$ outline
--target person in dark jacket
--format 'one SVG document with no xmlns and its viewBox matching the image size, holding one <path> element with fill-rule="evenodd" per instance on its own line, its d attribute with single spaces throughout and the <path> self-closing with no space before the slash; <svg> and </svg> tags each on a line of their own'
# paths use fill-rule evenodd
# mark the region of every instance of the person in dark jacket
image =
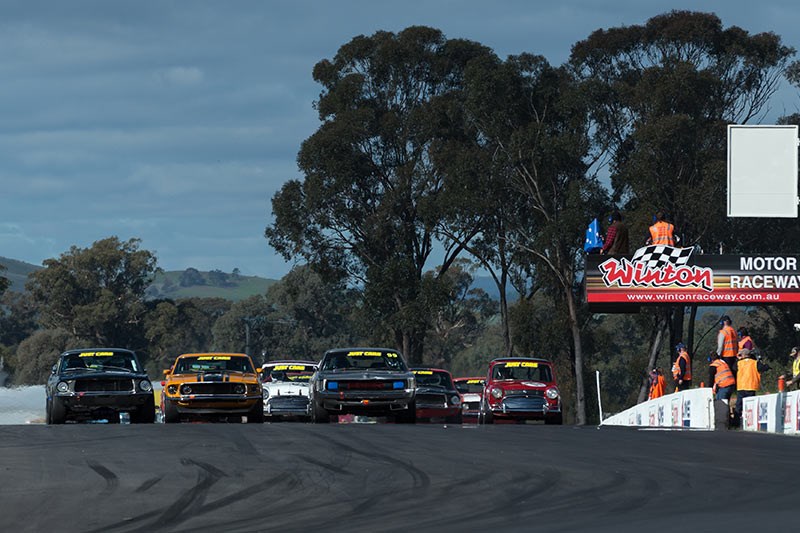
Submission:
<svg viewBox="0 0 800 533">
<path fill-rule="evenodd" d="M 611 224 L 608 228 L 601 254 L 629 254 L 629 240 L 628 229 L 622 220 L 621 214 L 616 210 L 609 218 Z"/>
</svg>

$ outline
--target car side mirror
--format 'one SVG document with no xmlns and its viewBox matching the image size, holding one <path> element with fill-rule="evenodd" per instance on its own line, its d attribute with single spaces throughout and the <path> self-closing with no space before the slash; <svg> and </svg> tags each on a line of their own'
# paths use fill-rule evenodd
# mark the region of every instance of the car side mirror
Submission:
<svg viewBox="0 0 800 533">
<path fill-rule="evenodd" d="M 163 375 L 166 376 L 170 373 L 170 369 L 164 369 L 163 371 Z"/>
<path fill-rule="evenodd" d="M 51 368 L 51 374 L 55 374 L 56 373 L 57 365 L 58 364 L 54 364 Z"/>
<path fill-rule="evenodd" d="M 259 367 L 259 368 L 256 369 L 257 374 L 262 374 L 263 370 L 263 369 Z"/>
</svg>

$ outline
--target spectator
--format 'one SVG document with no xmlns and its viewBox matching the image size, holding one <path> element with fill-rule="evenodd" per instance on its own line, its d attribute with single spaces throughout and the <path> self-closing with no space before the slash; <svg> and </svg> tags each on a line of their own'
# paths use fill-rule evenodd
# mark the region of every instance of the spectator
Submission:
<svg viewBox="0 0 800 533">
<path fill-rule="evenodd" d="M 786 381 L 786 387 L 795 386 L 795 388 L 800 388 L 800 346 L 796 346 L 791 350 L 790 357 L 792 360 L 792 374 L 791 379 Z M 785 379 L 785 375 L 780 376 Z"/>
<path fill-rule="evenodd" d="M 720 319 L 720 329 L 717 340 L 717 348 L 716 353 L 725 361 L 735 377 L 737 374 L 737 365 L 738 339 L 736 331 L 731 327 L 731 318 L 727 315 L 723 315 Z"/>
<path fill-rule="evenodd" d="M 737 422 L 741 420 L 742 411 L 744 398 L 754 396 L 761 387 L 761 373 L 769 369 L 769 367 L 753 358 L 752 352 L 747 349 L 739 350 L 738 356 L 737 373 L 736 379 L 737 395 L 735 414 Z"/>
<path fill-rule="evenodd" d="M 650 379 L 650 385 L 648 397 L 648 400 L 656 399 L 664 395 L 666 386 L 665 380 L 663 376 L 663 372 L 661 368 L 656 368 L 651 370 L 649 375 Z"/>
<path fill-rule="evenodd" d="M 715 394 L 716 399 L 721 400 L 728 406 L 735 384 L 735 379 L 729 365 L 716 353 L 712 355 L 712 360 L 709 367 L 709 383 L 712 383 L 712 390 Z"/>
<path fill-rule="evenodd" d="M 655 214 L 655 223 L 649 227 L 650 237 L 646 244 L 675 246 L 674 227 L 673 225 L 665 220 L 664 212 L 660 211 Z"/>
<path fill-rule="evenodd" d="M 737 330 L 738 340 L 738 350 L 747 349 L 753 351 L 755 348 L 755 344 L 750 336 L 748 331 L 746 327 L 741 327 Z"/>
<path fill-rule="evenodd" d="M 676 390 L 686 390 L 691 388 L 692 382 L 691 359 L 683 343 L 678 343 L 676 346 L 676 350 L 679 354 L 673 364 L 672 371 L 673 377 L 675 381 Z"/>
<path fill-rule="evenodd" d="M 621 214 L 616 210 L 609 218 L 610 225 L 608 228 L 604 244 L 600 253 L 603 254 L 629 254 L 629 242 L 628 229 L 622 220 Z"/>
</svg>

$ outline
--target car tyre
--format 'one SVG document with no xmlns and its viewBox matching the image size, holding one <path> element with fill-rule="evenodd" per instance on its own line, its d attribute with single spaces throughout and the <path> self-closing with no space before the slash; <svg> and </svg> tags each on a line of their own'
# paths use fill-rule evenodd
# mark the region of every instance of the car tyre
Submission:
<svg viewBox="0 0 800 533">
<path fill-rule="evenodd" d="M 155 406 L 153 400 L 139 407 L 138 409 L 131 413 L 131 423 L 154 423 L 156 418 L 155 411 Z"/>
<path fill-rule="evenodd" d="M 478 420 L 479 424 L 493 424 L 494 422 L 492 413 L 487 404 L 483 402 L 480 409 L 479 416 Z"/>
<path fill-rule="evenodd" d="M 395 417 L 395 423 L 402 424 L 416 424 L 416 402 L 411 402 L 404 411 L 399 412 Z"/>
<path fill-rule="evenodd" d="M 563 416 L 560 412 L 556 415 L 552 415 L 545 418 L 545 424 L 550 425 L 562 425 L 563 423 Z"/>
<path fill-rule="evenodd" d="M 451 417 L 446 417 L 445 422 L 451 424 L 462 424 L 463 422 L 463 415 L 460 411 L 457 415 L 449 416 Z"/>
<path fill-rule="evenodd" d="M 66 407 L 59 401 L 54 399 L 50 401 L 50 403 L 47 418 L 49 424 L 63 424 L 66 422 L 68 411 Z"/>
<path fill-rule="evenodd" d="M 259 400 L 253 407 L 247 415 L 247 423 L 264 423 L 263 400 Z"/>
<path fill-rule="evenodd" d="M 312 423 L 330 423 L 330 416 L 324 408 L 313 401 L 312 406 L 311 415 L 311 419 Z"/>
<path fill-rule="evenodd" d="M 180 421 L 179 414 L 177 408 L 174 403 L 168 400 L 164 400 L 163 411 L 163 419 L 164 423 L 177 423 Z"/>
</svg>

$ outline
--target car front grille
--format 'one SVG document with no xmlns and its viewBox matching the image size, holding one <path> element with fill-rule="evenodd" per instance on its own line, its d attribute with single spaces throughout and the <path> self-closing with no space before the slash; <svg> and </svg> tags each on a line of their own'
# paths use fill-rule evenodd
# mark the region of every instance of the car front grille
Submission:
<svg viewBox="0 0 800 533">
<path fill-rule="evenodd" d="M 247 387 L 242 383 L 220 382 L 203 382 L 201 383 L 185 383 L 179 386 L 179 390 L 181 394 L 201 395 L 213 395 L 218 394 L 222 395 L 233 394 L 242 394 L 241 389 Z M 236 392 L 236 388 L 240 388 L 239 392 Z"/>
<path fill-rule="evenodd" d="M 75 381 L 74 392 L 117 392 L 132 391 L 134 387 L 133 379 L 115 378 L 109 378 L 105 379 L 78 379 Z"/>
<path fill-rule="evenodd" d="M 417 393 L 416 398 L 416 408 L 438 408 L 447 407 L 446 395 L 439 393 Z"/>
</svg>

